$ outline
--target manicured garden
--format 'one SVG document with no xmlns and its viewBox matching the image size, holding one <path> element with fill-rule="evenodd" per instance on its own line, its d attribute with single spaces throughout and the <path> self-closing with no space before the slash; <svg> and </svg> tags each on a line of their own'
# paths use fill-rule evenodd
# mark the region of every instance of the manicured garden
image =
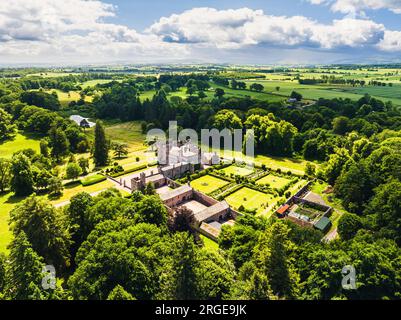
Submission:
<svg viewBox="0 0 401 320">
<path fill-rule="evenodd" d="M 225 175 L 230 176 L 232 176 L 231 175 L 244 177 L 254 173 L 254 170 L 251 169 L 247 167 L 241 167 L 236 165 L 232 165 L 228 167 L 223 169 L 222 171 Z"/>
<path fill-rule="evenodd" d="M 291 181 L 290 179 L 281 177 L 274 175 L 270 174 L 256 181 L 257 184 L 261 185 L 265 185 L 267 184 L 271 186 L 269 187 L 276 189 L 280 189 L 288 185 Z"/>
<path fill-rule="evenodd" d="M 231 206 L 238 210 L 241 206 L 247 210 L 256 210 L 257 214 L 263 213 L 267 209 L 270 204 L 269 202 L 273 199 L 272 195 L 267 194 L 247 187 L 244 187 L 231 194 L 227 197 L 225 199 Z"/>
<path fill-rule="evenodd" d="M 229 184 L 229 182 L 210 175 L 205 175 L 193 181 L 191 181 L 191 185 L 194 189 L 207 194 L 212 192 L 225 186 Z"/>
</svg>

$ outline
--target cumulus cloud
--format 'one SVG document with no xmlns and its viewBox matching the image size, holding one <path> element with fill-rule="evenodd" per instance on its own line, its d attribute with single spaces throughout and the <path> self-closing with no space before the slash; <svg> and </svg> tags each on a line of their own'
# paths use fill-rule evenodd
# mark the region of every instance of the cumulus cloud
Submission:
<svg viewBox="0 0 401 320">
<path fill-rule="evenodd" d="M 12 2 L 0 1 L 0 55 L 8 57 L 15 62 L 21 59 L 46 62 L 50 60 L 58 61 L 63 60 L 68 61 L 73 59 L 84 62 L 106 60 L 146 58 L 154 56 L 155 52 L 162 53 L 170 58 L 179 55 L 187 55 L 187 48 L 163 42 L 157 36 L 142 34 L 123 25 L 106 23 L 106 18 L 115 17 L 116 9 L 113 5 L 95 0 L 16 0 Z"/>
<path fill-rule="evenodd" d="M 354 47 L 375 44 L 383 38 L 385 27 L 372 21 L 346 18 L 341 20 L 336 20 L 331 24 L 322 24 L 302 16 L 295 16 L 291 17 L 266 15 L 260 10 L 253 10 L 246 8 L 235 10 L 218 10 L 211 8 L 197 8 L 167 17 L 163 17 L 146 31 L 161 36 L 164 41 L 176 43 L 206 44 L 221 48 L 239 48 L 245 46 L 266 44 L 285 47 L 292 46 L 308 46 L 326 49 L 345 46 Z"/>
<path fill-rule="evenodd" d="M 104 62 L 121 60 L 141 62 L 195 59 L 199 57 L 207 59 L 231 52 L 237 52 L 243 55 L 246 49 L 249 54 L 252 50 L 277 49 L 301 49 L 330 52 L 339 51 L 343 48 L 358 48 L 387 52 L 401 51 L 401 31 L 386 30 L 383 25 L 367 19 L 360 19 L 348 17 L 325 24 L 302 16 L 277 16 L 269 15 L 260 10 L 254 10 L 247 8 L 227 10 L 219 10 L 212 8 L 196 8 L 162 18 L 147 28 L 143 33 L 121 24 L 111 23 L 111 18 L 116 18 L 119 9 L 114 6 L 98 0 L 15 0 L 12 2 L 0 1 L 0 57 L 2 62 Z M 308 0 L 316 4 L 329 3 L 334 6 L 334 1 L 326 0 Z"/>
<path fill-rule="evenodd" d="M 311 3 L 317 5 L 325 4 L 327 5 L 331 5 L 331 9 L 336 12 L 340 12 L 346 14 L 354 14 L 352 15 L 360 14 L 364 14 L 364 10 L 369 10 L 387 9 L 397 14 L 401 14 L 401 0 L 307 0 Z"/>
</svg>

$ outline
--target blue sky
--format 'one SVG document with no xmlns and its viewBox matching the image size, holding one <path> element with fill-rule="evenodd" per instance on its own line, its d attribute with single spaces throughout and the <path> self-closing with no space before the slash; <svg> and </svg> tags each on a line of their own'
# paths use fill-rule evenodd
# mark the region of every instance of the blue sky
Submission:
<svg viewBox="0 0 401 320">
<path fill-rule="evenodd" d="M 247 7 L 255 10 L 262 9 L 267 13 L 275 15 L 284 15 L 289 16 L 298 15 L 302 15 L 324 22 L 329 22 L 333 20 L 343 18 L 343 14 L 330 11 L 327 7 L 313 5 L 307 1 L 285 0 L 206 0 L 150 0 L 146 1 L 130 0 L 112 0 L 107 2 L 117 5 L 117 10 L 118 16 L 112 20 L 129 26 L 138 30 L 143 30 L 163 16 L 167 16 L 197 7 L 210 7 L 218 9 L 237 9 Z M 376 21 L 384 24 L 388 27 L 401 28 L 401 16 L 385 10 L 368 10 L 369 14 Z"/>
<path fill-rule="evenodd" d="M 15 0 L 10 3 L 0 2 L 0 60 L 5 64 L 35 64 L 44 63 L 53 64 L 152 63 L 207 63 L 270 64 L 304 64 L 401 62 L 401 0 L 204 0 L 43 0 L 39 1 Z"/>
</svg>

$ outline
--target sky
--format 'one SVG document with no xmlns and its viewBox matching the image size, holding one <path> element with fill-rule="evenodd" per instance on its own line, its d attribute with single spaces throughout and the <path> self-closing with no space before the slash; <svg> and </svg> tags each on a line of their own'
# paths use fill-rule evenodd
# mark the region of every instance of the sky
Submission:
<svg viewBox="0 0 401 320">
<path fill-rule="evenodd" d="M 103 0 L 15 0 L 11 2 L 2 0 L 0 4 L 0 65 L 41 65 L 114 64 L 128 63 L 135 64 L 175 63 L 227 63 L 252 65 L 289 64 L 302 64 L 361 63 L 401 62 L 401 0 Z"/>
</svg>

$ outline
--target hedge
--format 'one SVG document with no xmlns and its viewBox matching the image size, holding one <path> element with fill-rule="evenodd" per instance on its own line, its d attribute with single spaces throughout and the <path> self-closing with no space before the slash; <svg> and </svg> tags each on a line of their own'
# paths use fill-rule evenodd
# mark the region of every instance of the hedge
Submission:
<svg viewBox="0 0 401 320">
<path fill-rule="evenodd" d="M 106 180 L 108 178 L 105 176 L 100 174 L 97 174 L 90 176 L 80 181 L 83 186 L 88 186 L 93 185 Z"/>
<path fill-rule="evenodd" d="M 148 166 L 145 164 L 141 165 L 140 165 L 127 170 L 125 170 L 122 172 L 111 174 L 110 176 L 115 178 L 123 175 L 135 172 L 141 170 L 146 169 Z"/>
</svg>

